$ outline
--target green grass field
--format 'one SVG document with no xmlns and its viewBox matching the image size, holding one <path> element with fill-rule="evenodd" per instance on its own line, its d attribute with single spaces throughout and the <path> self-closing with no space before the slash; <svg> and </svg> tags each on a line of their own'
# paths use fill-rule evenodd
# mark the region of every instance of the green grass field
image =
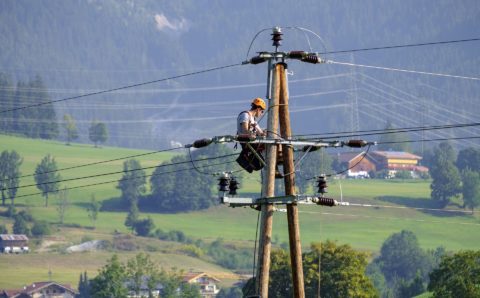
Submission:
<svg viewBox="0 0 480 298">
<path fill-rule="evenodd" d="M 303 248 L 307 249 L 310 243 L 329 239 L 336 240 L 342 244 L 347 243 L 357 249 L 377 253 L 385 239 L 391 234 L 405 229 L 413 231 L 417 236 L 422 247 L 429 248 L 443 246 L 449 250 L 480 249 L 480 222 L 478 213 L 446 212 L 414 208 L 436 209 L 430 199 L 429 181 L 370 180 L 334 180 L 329 182 L 328 196 L 349 202 L 375 205 L 370 207 L 347 206 L 325 207 L 300 205 L 301 236 Z M 226 241 L 253 248 L 257 223 L 257 211 L 249 208 L 231 208 L 221 205 L 209 209 L 190 213 L 166 214 L 142 213 L 142 216 L 151 216 L 157 227 L 165 231 L 180 230 L 190 237 L 208 241 L 220 237 Z M 0 256 L 0 272 L 10 271 L 8 277 L 0 279 L 0 289 L 18 286 L 48 278 L 48 269 L 52 270 L 54 279 L 76 285 L 80 272 L 86 270 L 93 276 L 112 254 L 106 251 L 97 253 L 65 254 L 55 252 L 13 256 Z M 95 149 L 92 145 L 78 144 L 66 145 L 58 142 L 26 139 L 8 136 L 0 136 L 0 150 L 16 150 L 24 159 L 21 169 L 22 175 L 31 174 L 43 156 L 50 152 L 61 168 L 144 153 L 149 151 L 102 147 Z M 116 182 L 97 186 L 69 190 L 68 197 L 72 204 L 66 212 L 65 219 L 66 224 L 88 227 L 93 226 L 82 204 L 89 201 L 93 195 L 100 201 L 119 196 L 120 192 L 115 188 Z M 100 212 L 95 231 L 87 228 L 62 229 L 56 234 L 77 245 L 83 236 L 88 235 L 95 239 L 111 238 L 115 231 L 127 233 L 124 223 L 126 212 Z M 168 268 L 173 266 L 187 270 L 191 269 L 218 272 L 228 276 L 229 271 L 206 262 L 169 251 L 167 255 L 161 248 L 151 254 Z M 30 209 L 35 218 L 58 223 L 57 198 L 52 195 L 49 208 L 44 207 L 44 199 L 39 194 L 17 198 L 16 205 Z M 62 178 L 66 179 L 123 170 L 121 161 L 70 170 L 61 172 Z M 286 213 L 279 211 L 274 216 L 273 239 L 277 244 L 288 241 Z M 138 159 L 143 167 L 152 167 L 172 157 L 176 152 L 149 154 Z M 255 194 L 260 190 L 258 175 L 245 176 L 240 194 Z M 62 183 L 62 187 L 72 187 L 119 179 L 121 174 Z M 19 189 L 18 196 L 39 193 L 35 187 Z M 33 184 L 33 177 L 21 178 L 21 185 Z M 11 227 L 11 220 L 0 216 L 0 223 Z M 162 247 L 158 240 L 152 240 L 151 246 Z M 120 253 L 124 260 L 134 253 Z M 0 207 L 0 212 L 6 209 Z"/>
</svg>

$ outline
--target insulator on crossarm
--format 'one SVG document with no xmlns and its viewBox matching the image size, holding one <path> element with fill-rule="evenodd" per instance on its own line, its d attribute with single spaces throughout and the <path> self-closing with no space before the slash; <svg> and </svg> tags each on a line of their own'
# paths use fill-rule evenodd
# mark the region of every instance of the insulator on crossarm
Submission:
<svg viewBox="0 0 480 298">
<path fill-rule="evenodd" d="M 360 148 L 365 146 L 369 143 L 364 140 L 350 140 L 345 143 L 346 146 L 354 148 Z"/>
<path fill-rule="evenodd" d="M 267 58 L 259 56 L 255 56 L 250 59 L 250 64 L 259 64 L 264 62 L 267 61 Z"/>
<path fill-rule="evenodd" d="M 281 44 L 282 36 L 281 28 L 279 27 L 275 27 L 274 29 L 273 27 L 272 39 L 273 43 L 272 45 L 278 48 Z"/>
<path fill-rule="evenodd" d="M 229 196 L 230 194 L 232 196 L 237 195 L 237 189 L 239 188 L 239 184 L 235 177 L 232 176 L 229 182 Z"/>
<path fill-rule="evenodd" d="M 228 174 L 224 174 L 218 179 L 219 181 L 218 185 L 219 187 L 219 191 L 222 192 L 229 192 L 230 190 L 229 185 L 230 187 L 230 178 Z"/>
<path fill-rule="evenodd" d="M 327 187 L 328 189 L 326 177 L 325 175 L 320 175 L 317 179 L 317 184 L 318 190 L 317 192 L 321 194 L 323 197 L 323 194 L 327 193 Z"/>
<path fill-rule="evenodd" d="M 301 58 L 303 59 L 300 59 L 304 62 L 315 64 L 320 63 L 320 60 L 317 54 L 311 53 Z"/>
<path fill-rule="evenodd" d="M 306 52 L 304 51 L 291 51 L 290 53 L 289 51 L 288 57 L 292 59 L 297 59 L 301 60 L 302 58 L 306 56 Z"/>
<path fill-rule="evenodd" d="M 205 147 L 211 144 L 212 143 L 212 139 L 204 138 L 206 139 L 195 140 L 192 146 L 192 147 L 196 148 L 200 148 Z"/>
<path fill-rule="evenodd" d="M 315 203 L 318 205 L 326 206 L 330 206 L 330 207 L 338 205 L 338 203 L 335 199 L 322 197 L 318 197 L 317 199 L 316 197 Z"/>
</svg>

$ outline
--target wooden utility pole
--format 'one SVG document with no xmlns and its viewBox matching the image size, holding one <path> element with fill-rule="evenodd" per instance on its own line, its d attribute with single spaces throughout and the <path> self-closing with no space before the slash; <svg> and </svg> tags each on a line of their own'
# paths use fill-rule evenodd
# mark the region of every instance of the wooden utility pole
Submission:
<svg viewBox="0 0 480 298">
<path fill-rule="evenodd" d="M 287 204 L 287 211 L 289 238 L 290 255 L 292 271 L 292 278 L 295 298 L 305 298 L 301 245 L 298 211 L 297 204 Z M 288 89 L 286 74 L 285 70 L 288 66 L 283 63 L 279 64 L 281 66 L 280 83 L 280 100 L 279 104 L 280 132 L 282 138 L 286 140 L 290 140 L 292 135 L 290 123 Z M 293 147 L 286 145 L 282 145 L 285 189 L 285 195 L 295 195 L 295 172 L 293 152 Z"/>
<path fill-rule="evenodd" d="M 261 297 L 268 297 L 269 274 L 270 266 L 271 240 L 273 220 L 273 204 L 261 204 L 261 217 L 260 238 L 258 258 L 258 262 L 255 291 Z M 269 99 L 268 112 L 267 138 L 276 138 L 276 134 L 278 130 L 278 105 L 280 94 L 280 67 L 277 63 L 273 68 L 270 61 L 269 66 L 269 76 L 272 80 L 271 88 L 274 92 L 269 91 L 271 95 Z M 274 196 L 275 177 L 275 173 L 277 158 L 277 145 L 272 144 L 266 146 L 266 168 L 263 173 L 262 197 L 268 198 Z"/>
</svg>

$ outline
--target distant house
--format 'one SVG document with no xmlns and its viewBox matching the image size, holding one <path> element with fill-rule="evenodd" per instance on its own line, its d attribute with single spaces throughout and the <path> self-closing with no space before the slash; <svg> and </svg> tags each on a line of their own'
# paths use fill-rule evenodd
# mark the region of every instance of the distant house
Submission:
<svg viewBox="0 0 480 298">
<path fill-rule="evenodd" d="M 142 279 L 140 287 L 138 294 L 134 292 L 136 291 L 130 290 L 128 292 L 128 297 L 131 298 L 136 298 L 149 297 L 148 278 L 147 276 L 142 276 Z M 152 293 L 153 297 L 160 297 L 160 294 L 163 288 L 162 284 L 158 283 L 152 290 Z M 131 289 L 134 285 L 133 281 L 129 280 L 124 283 L 124 284 L 127 289 Z"/>
<path fill-rule="evenodd" d="M 29 240 L 27 236 L 22 234 L 17 235 L 15 234 L 0 234 L 0 252 L 5 253 L 18 253 L 27 252 L 29 251 L 28 244 L 28 240 Z"/>
<path fill-rule="evenodd" d="M 387 171 L 389 177 L 394 177 L 396 172 L 401 171 L 410 171 L 413 177 L 418 176 L 418 173 L 423 173 L 428 172 L 428 168 L 420 165 L 419 162 L 422 158 L 420 156 L 406 152 L 388 151 L 374 151 L 365 154 L 365 152 L 346 152 L 337 154 L 337 158 L 340 163 L 344 165 L 345 169 L 348 169 L 347 174 L 348 177 L 357 178 L 368 177 L 368 173 L 373 171 L 374 172 L 385 170 Z"/>
<path fill-rule="evenodd" d="M 37 282 L 25 287 L 21 289 L 5 290 L 0 291 L 0 298 L 73 298 L 79 293 L 68 285 L 63 285 L 52 281 L 50 282 Z"/>
<path fill-rule="evenodd" d="M 220 290 L 216 284 L 221 281 L 205 273 L 191 272 L 186 274 L 183 278 L 184 282 L 192 283 L 200 285 L 200 293 L 202 297 L 207 298 L 212 298 L 216 296 Z"/>
<path fill-rule="evenodd" d="M 373 159 L 377 167 L 377 171 L 382 170 L 387 170 L 390 176 L 395 176 L 395 173 L 399 171 L 408 171 L 412 173 L 412 176 L 415 176 L 419 173 L 423 173 L 428 172 L 428 168 L 423 166 L 419 165 L 419 161 L 423 158 L 420 156 L 406 152 L 390 151 L 375 151 L 369 154 L 369 158 Z"/>
<path fill-rule="evenodd" d="M 368 173 L 372 171 L 376 172 L 376 166 L 372 159 L 368 158 L 368 152 L 366 157 L 364 152 L 345 152 L 337 154 L 337 158 L 340 163 L 344 165 L 344 166 L 347 171 L 347 176 L 353 178 L 363 178 L 368 177 Z"/>
</svg>

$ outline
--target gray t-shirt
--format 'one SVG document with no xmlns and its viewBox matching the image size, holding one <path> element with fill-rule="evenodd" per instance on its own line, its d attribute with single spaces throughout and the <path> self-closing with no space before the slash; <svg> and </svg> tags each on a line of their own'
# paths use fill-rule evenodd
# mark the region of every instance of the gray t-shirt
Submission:
<svg viewBox="0 0 480 298">
<path fill-rule="evenodd" d="M 257 134 L 262 133 L 262 131 L 259 127 L 253 116 L 252 117 L 248 111 L 243 111 L 245 112 L 240 113 L 237 119 L 237 134 Z M 241 124 L 245 122 L 247 122 L 248 131 L 244 131 Z"/>
</svg>

